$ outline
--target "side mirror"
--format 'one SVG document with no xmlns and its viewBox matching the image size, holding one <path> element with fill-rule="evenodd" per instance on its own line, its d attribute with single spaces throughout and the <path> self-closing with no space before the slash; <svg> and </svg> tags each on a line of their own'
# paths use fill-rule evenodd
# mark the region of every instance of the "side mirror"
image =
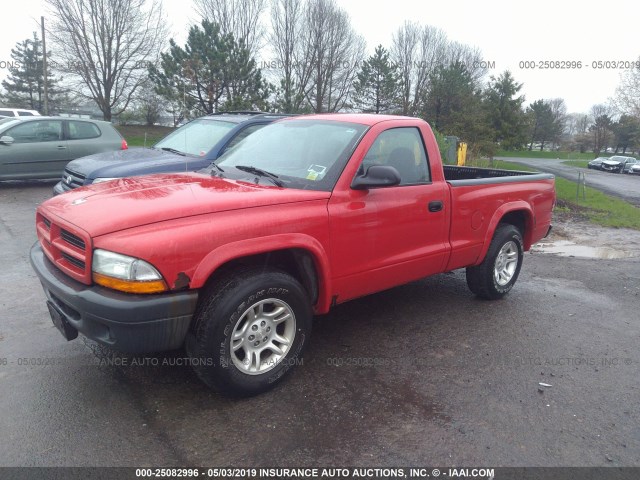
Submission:
<svg viewBox="0 0 640 480">
<path fill-rule="evenodd" d="M 401 181 L 400 175 L 397 169 L 391 166 L 385 165 L 371 165 L 363 175 L 359 175 L 355 177 L 351 185 L 351 189 L 360 190 L 392 186 L 399 185 Z"/>
<path fill-rule="evenodd" d="M 10 145 L 14 142 L 14 138 L 10 136 L 4 136 L 0 137 L 0 142 L 1 144 Z"/>
</svg>

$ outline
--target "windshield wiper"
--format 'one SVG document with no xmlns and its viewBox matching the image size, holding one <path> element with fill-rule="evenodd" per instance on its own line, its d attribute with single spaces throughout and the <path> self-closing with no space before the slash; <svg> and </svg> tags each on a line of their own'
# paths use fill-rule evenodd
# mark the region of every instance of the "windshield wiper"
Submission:
<svg viewBox="0 0 640 480">
<path fill-rule="evenodd" d="M 215 175 L 213 168 L 217 169 L 220 173 L 224 173 L 225 170 L 218 165 L 214 162 L 213 162 L 208 166 L 211 167 L 212 167 L 211 172 L 212 175 Z M 221 175 L 220 175 L 221 177 L 223 176 Z"/>
<path fill-rule="evenodd" d="M 161 150 L 166 151 L 177 154 L 182 156 L 186 156 L 186 154 L 185 153 L 175 149 L 168 147 L 161 147 Z"/>
<path fill-rule="evenodd" d="M 258 168 L 253 166 L 237 165 L 234 167 L 239 170 L 265 177 L 270 179 L 273 183 L 279 187 L 284 187 L 284 183 L 280 180 L 278 176 L 272 173 Z"/>
</svg>

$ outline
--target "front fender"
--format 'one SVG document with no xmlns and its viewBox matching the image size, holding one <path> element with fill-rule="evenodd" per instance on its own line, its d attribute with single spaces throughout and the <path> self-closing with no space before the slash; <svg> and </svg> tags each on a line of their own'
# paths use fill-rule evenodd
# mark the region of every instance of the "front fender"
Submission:
<svg viewBox="0 0 640 480">
<path fill-rule="evenodd" d="M 201 288 L 215 271 L 230 261 L 253 255 L 262 254 L 275 251 L 295 248 L 307 251 L 312 255 L 318 276 L 318 300 L 314 310 L 319 314 L 328 312 L 331 304 L 331 285 L 330 268 L 327 254 L 319 241 L 309 235 L 296 233 L 286 233 L 263 237 L 251 238 L 222 245 L 206 255 L 196 268 L 191 283 L 191 288 Z"/>
</svg>

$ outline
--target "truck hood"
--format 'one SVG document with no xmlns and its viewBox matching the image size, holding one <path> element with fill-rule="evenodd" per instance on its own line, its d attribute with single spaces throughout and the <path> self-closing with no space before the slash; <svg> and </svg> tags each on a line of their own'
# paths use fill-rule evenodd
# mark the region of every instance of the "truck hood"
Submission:
<svg viewBox="0 0 640 480">
<path fill-rule="evenodd" d="M 185 217 L 247 208 L 316 200 L 329 199 L 330 192 L 282 188 L 214 177 L 204 174 L 188 173 L 184 174 L 163 174 L 120 179 L 79 188 L 45 201 L 38 209 L 46 216 L 54 215 L 75 225 L 94 237 L 139 226 Z"/>
<path fill-rule="evenodd" d="M 129 149 L 100 153 L 79 158 L 68 163 L 66 168 L 71 171 L 82 175 L 91 180 L 98 178 L 117 178 L 154 173 L 185 172 L 198 170 L 207 166 L 211 161 L 202 157 L 184 156 L 162 150 L 149 148 L 131 148 Z"/>
</svg>

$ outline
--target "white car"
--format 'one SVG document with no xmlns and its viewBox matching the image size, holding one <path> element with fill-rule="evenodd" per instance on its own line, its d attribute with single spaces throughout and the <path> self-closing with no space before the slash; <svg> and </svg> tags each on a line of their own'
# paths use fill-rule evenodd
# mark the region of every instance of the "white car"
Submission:
<svg viewBox="0 0 640 480">
<path fill-rule="evenodd" d="M 628 172 L 629 174 L 633 174 L 640 175 L 640 163 L 636 163 L 638 164 L 634 164 L 629 167 Z"/>
<path fill-rule="evenodd" d="M 39 112 L 35 110 L 8 108 L 0 107 L 0 116 L 16 117 L 29 116 L 40 116 Z"/>
</svg>

